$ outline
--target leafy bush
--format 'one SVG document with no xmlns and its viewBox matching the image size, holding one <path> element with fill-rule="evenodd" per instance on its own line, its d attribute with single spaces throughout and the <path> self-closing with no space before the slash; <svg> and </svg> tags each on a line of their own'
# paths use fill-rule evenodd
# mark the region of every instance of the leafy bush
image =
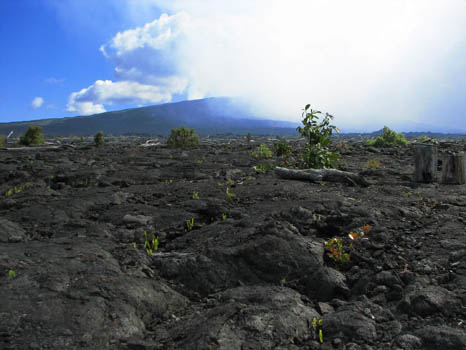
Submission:
<svg viewBox="0 0 466 350">
<path fill-rule="evenodd" d="M 273 155 L 271 150 L 264 144 L 261 144 L 258 148 L 257 152 L 261 158 L 272 158 Z"/>
<path fill-rule="evenodd" d="M 43 143 L 44 141 L 43 133 L 42 131 L 42 127 L 38 126 L 30 126 L 26 132 L 25 135 L 21 135 L 20 138 L 19 143 L 20 145 L 29 146 L 37 146 Z"/>
<path fill-rule="evenodd" d="M 301 158 L 303 159 L 302 166 L 304 168 L 335 168 L 340 154 L 330 151 L 330 139 L 334 131 L 339 133 L 339 129 L 335 126 L 330 124 L 330 122 L 333 118 L 333 116 L 327 113 L 321 122 L 318 123 L 320 111 L 309 110 L 310 106 L 309 104 L 305 106 L 302 114 L 303 118 L 302 122 L 305 128 L 299 127 L 296 129 L 300 134 L 308 140 L 307 149 Z"/>
<path fill-rule="evenodd" d="M 371 139 L 366 141 L 366 146 L 383 147 L 391 147 L 404 146 L 409 144 L 408 140 L 404 136 L 403 134 L 395 132 L 385 125 L 383 129 L 383 134 L 375 139 Z"/>
<path fill-rule="evenodd" d="M 167 143 L 169 147 L 178 148 L 183 148 L 194 147 L 199 145 L 200 141 L 198 136 L 194 134 L 195 130 L 194 129 L 190 129 L 184 126 L 183 127 L 171 129 L 171 134 L 168 139 Z"/>
<path fill-rule="evenodd" d="M 273 155 L 271 150 L 264 144 L 260 144 L 262 145 L 258 146 L 257 151 L 251 153 L 251 156 L 255 158 L 272 158 Z"/>
<path fill-rule="evenodd" d="M 286 156 L 291 154 L 292 153 L 292 149 L 290 145 L 286 140 L 282 140 L 275 143 L 274 144 L 274 151 L 277 156 Z"/>
<path fill-rule="evenodd" d="M 100 146 L 104 145 L 105 142 L 104 137 L 104 133 L 102 131 L 98 131 L 95 136 L 94 139 L 95 144 L 96 146 Z"/>
</svg>

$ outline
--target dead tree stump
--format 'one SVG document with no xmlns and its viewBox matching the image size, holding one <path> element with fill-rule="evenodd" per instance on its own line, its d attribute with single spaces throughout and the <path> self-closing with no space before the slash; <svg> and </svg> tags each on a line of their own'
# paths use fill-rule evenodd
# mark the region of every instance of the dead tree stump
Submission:
<svg viewBox="0 0 466 350">
<path fill-rule="evenodd" d="M 466 184 L 466 154 L 455 154 L 451 155 L 449 154 L 444 156 L 442 170 L 441 182 L 444 184 Z"/>
<path fill-rule="evenodd" d="M 427 183 L 436 181 L 438 151 L 437 145 L 427 144 L 419 144 L 415 146 L 415 159 L 414 182 L 422 182 Z"/>
</svg>

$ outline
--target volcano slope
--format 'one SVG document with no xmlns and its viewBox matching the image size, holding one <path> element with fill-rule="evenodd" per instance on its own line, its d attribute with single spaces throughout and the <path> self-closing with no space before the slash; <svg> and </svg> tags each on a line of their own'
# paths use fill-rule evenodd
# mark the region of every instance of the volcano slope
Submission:
<svg viewBox="0 0 466 350">
<path fill-rule="evenodd" d="M 197 150 L 176 150 L 163 147 L 141 147 L 139 142 L 107 144 L 100 148 L 82 144 L 48 150 L 0 150 L 0 349 L 362 349 L 466 349 L 466 240 L 465 231 L 466 185 L 413 184 L 413 149 L 366 149 L 359 142 L 347 141 L 340 145 L 342 156 L 340 169 L 361 174 L 371 185 L 364 187 L 334 182 L 311 182 L 279 179 L 273 171 L 259 173 L 252 167 L 258 164 L 293 164 L 303 146 L 296 140 L 292 157 L 261 160 L 250 155 L 261 141 L 252 145 L 241 139 L 234 141 L 203 141 Z M 339 237 L 350 258 L 348 262 L 331 259 L 324 242 Z M 367 224 L 371 229 L 361 241 L 350 241 L 349 232 L 360 233 Z M 152 255 L 147 252 L 145 233 L 150 241 L 156 234 L 159 245 Z M 463 147 L 445 144 L 442 151 Z"/>
</svg>

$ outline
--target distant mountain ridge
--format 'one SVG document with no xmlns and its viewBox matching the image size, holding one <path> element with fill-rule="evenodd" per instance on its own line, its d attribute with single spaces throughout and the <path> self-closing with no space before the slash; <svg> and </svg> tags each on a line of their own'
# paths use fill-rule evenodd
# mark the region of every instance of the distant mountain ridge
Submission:
<svg viewBox="0 0 466 350">
<path fill-rule="evenodd" d="M 38 125 L 42 127 L 45 136 L 56 136 L 93 135 L 100 130 L 107 134 L 121 135 L 132 134 L 169 135 L 172 128 L 183 126 L 195 129 L 198 134 L 205 135 L 210 135 L 230 133 L 237 134 L 267 134 L 286 135 L 297 134 L 296 129 L 297 123 L 264 119 L 238 106 L 233 99 L 222 97 L 186 101 L 122 110 L 102 113 L 93 115 L 19 122 L 0 123 L 0 134 L 6 135 L 13 130 L 16 135 L 24 133 L 30 125 Z"/>
</svg>

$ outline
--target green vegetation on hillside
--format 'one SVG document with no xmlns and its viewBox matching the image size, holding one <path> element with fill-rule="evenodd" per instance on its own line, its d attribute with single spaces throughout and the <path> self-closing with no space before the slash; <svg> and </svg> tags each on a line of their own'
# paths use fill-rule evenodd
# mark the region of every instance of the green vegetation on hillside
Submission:
<svg viewBox="0 0 466 350">
<path fill-rule="evenodd" d="M 41 145 L 44 141 L 43 133 L 42 131 L 42 127 L 38 126 L 30 126 L 26 132 L 25 135 L 21 135 L 20 138 L 19 143 L 20 145 L 29 146 L 36 146 Z"/>
</svg>

